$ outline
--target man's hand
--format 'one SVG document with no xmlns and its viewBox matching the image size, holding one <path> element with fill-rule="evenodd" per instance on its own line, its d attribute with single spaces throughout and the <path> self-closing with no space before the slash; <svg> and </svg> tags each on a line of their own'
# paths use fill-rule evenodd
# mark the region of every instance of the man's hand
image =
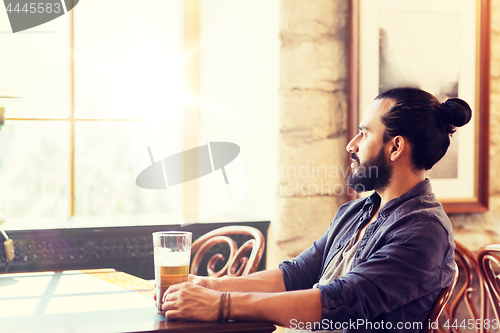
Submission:
<svg viewBox="0 0 500 333">
<path fill-rule="evenodd" d="M 216 290 L 215 289 L 215 283 L 213 278 L 197 276 L 195 275 L 189 274 L 188 279 L 189 282 L 195 285 L 198 285 L 207 288 Z M 156 288 L 156 284 L 155 282 L 153 289 L 153 298 L 156 302 L 157 301 Z"/>
<path fill-rule="evenodd" d="M 200 321 L 217 321 L 219 314 L 221 292 L 213 290 L 197 285 L 196 285 L 194 281 L 191 283 L 183 283 L 170 286 L 165 293 L 163 297 L 163 303 L 162 308 L 167 319 L 184 319 Z"/>
<path fill-rule="evenodd" d="M 214 278 L 198 276 L 189 274 L 188 281 L 195 285 L 198 285 L 209 289 L 216 290 L 215 284 L 215 280 Z"/>
</svg>

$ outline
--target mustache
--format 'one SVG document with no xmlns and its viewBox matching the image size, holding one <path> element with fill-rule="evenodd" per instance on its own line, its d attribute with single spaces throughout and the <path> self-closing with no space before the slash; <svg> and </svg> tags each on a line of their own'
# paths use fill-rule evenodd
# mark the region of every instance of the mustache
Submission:
<svg viewBox="0 0 500 333">
<path fill-rule="evenodd" d="M 355 161 L 359 166 L 360 164 L 360 163 L 359 159 L 355 153 L 352 153 L 350 156 L 351 159 Z"/>
</svg>

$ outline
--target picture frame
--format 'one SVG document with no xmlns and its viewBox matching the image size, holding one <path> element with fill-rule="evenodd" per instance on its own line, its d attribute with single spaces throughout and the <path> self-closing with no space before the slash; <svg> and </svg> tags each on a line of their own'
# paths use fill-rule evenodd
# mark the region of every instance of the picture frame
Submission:
<svg viewBox="0 0 500 333">
<path fill-rule="evenodd" d="M 425 176 L 430 178 L 434 193 L 443 206 L 446 213 L 470 213 L 487 211 L 489 199 L 489 91 L 490 69 L 490 0 L 427 0 L 411 1 L 389 0 L 350 0 L 349 5 L 348 42 L 348 127 L 347 132 L 349 140 L 357 134 L 364 111 L 380 92 L 399 86 L 416 86 L 433 94 L 442 102 L 451 97 L 458 97 L 467 101 L 471 107 L 473 115 L 470 123 L 461 128 L 454 134 L 447 154 Z M 356 198 L 356 194 L 349 194 L 348 199 Z"/>
</svg>

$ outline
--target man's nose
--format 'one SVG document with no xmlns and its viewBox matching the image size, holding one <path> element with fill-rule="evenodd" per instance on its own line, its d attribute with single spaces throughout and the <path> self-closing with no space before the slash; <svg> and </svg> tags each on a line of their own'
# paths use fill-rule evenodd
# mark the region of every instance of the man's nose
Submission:
<svg viewBox="0 0 500 333">
<path fill-rule="evenodd" d="M 355 137 L 351 139 L 351 141 L 347 144 L 346 149 L 347 152 L 350 153 L 357 153 L 359 150 L 357 144 L 357 139 L 358 135 L 355 136 Z"/>
</svg>

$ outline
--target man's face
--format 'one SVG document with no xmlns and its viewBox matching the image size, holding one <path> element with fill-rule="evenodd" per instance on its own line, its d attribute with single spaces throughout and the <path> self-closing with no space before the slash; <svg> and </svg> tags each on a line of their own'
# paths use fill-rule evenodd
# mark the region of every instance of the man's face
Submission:
<svg viewBox="0 0 500 333">
<path fill-rule="evenodd" d="M 346 149 L 351 155 L 351 167 L 353 172 L 348 178 L 348 183 L 351 188 L 358 192 L 373 190 L 381 190 L 389 185 L 392 173 L 392 169 L 388 161 L 386 146 L 383 142 L 383 134 L 386 128 L 381 121 L 381 117 L 389 110 L 393 103 L 391 100 L 383 99 L 385 100 L 375 100 L 370 106 L 366 112 L 360 125 L 360 131 L 347 145 Z"/>
<path fill-rule="evenodd" d="M 365 162 L 361 163 L 358 157 L 355 153 L 351 153 L 351 159 L 355 160 L 358 166 L 352 174 L 347 177 L 348 185 L 357 192 L 361 192 L 373 190 L 382 190 L 390 184 L 390 179 L 392 175 L 392 169 L 388 163 L 383 146 L 375 157 Z"/>
</svg>

